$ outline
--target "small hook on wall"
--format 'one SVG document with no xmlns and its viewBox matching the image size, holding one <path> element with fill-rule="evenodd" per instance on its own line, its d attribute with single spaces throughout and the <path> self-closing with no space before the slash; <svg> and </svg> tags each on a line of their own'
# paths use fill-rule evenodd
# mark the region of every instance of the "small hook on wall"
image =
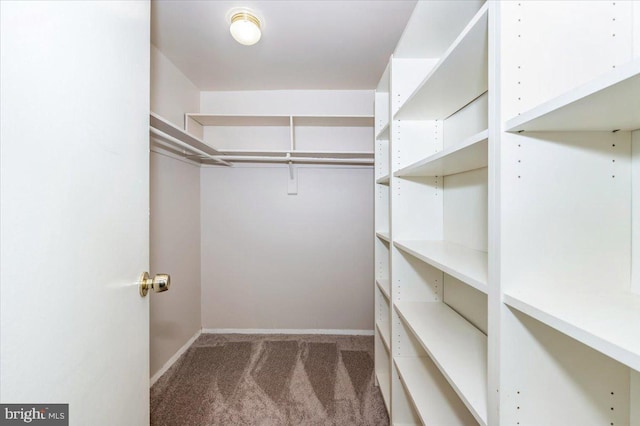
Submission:
<svg viewBox="0 0 640 426">
<path fill-rule="evenodd" d="M 297 176 L 297 170 L 293 164 L 292 161 L 289 161 L 288 166 L 289 170 L 288 189 L 288 194 L 291 195 L 297 195 L 298 191 Z"/>
</svg>

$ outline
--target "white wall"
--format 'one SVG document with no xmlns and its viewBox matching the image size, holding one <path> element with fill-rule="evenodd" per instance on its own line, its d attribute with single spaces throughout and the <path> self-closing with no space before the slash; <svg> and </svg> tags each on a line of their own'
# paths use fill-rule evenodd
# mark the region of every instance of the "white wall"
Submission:
<svg viewBox="0 0 640 426">
<path fill-rule="evenodd" d="M 195 112 L 199 111 L 199 101 L 200 93 L 197 87 L 165 56 L 155 46 L 151 45 L 151 110 L 166 119 L 172 122 L 182 129 L 184 125 L 184 114 L 188 112 Z"/>
<path fill-rule="evenodd" d="M 237 166 L 233 168 L 202 167 L 201 171 L 202 235 L 202 328 L 229 329 L 333 329 L 371 330 L 373 326 L 373 205 L 373 168 L 298 167 L 298 195 L 287 195 L 288 167 Z"/>
<path fill-rule="evenodd" d="M 373 168 L 298 166 L 298 195 L 287 195 L 288 166 L 247 166 L 230 168 L 205 167 L 201 170 L 202 236 L 202 324 L 204 329 L 308 329 L 373 330 Z M 297 91 L 201 92 L 202 113 L 280 114 L 373 115 L 373 91 Z M 260 129 L 256 128 L 255 139 L 261 141 Z M 373 152 L 373 136 L 369 138 Z"/>
<path fill-rule="evenodd" d="M 151 154 L 150 207 L 150 273 L 170 273 L 172 281 L 171 288 L 167 293 L 150 295 L 150 372 L 153 376 L 201 328 L 200 307 L 200 181 L 198 165 L 174 158 L 155 148 Z M 151 110 L 182 127 L 184 113 L 198 111 L 199 93 L 197 89 L 159 50 L 152 46 L 151 55 Z"/>
<path fill-rule="evenodd" d="M 296 114 L 300 115 L 325 114 L 346 115 L 373 114 L 374 92 L 370 90 L 271 90 L 269 91 L 225 91 L 221 92 L 209 91 L 201 92 L 200 111 L 204 113 L 233 114 L 268 114 L 281 115 Z"/>
</svg>

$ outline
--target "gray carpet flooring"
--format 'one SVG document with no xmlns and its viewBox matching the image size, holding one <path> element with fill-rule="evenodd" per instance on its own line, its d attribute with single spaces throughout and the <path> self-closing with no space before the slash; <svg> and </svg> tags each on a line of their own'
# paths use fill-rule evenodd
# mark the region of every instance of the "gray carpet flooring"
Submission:
<svg viewBox="0 0 640 426">
<path fill-rule="evenodd" d="M 333 425 L 389 425 L 389 421 L 379 389 L 374 384 L 373 337 L 356 336 L 294 335 L 201 335 L 177 362 L 151 388 L 151 426 L 253 425 L 257 426 L 302 425 L 316 426 Z"/>
</svg>

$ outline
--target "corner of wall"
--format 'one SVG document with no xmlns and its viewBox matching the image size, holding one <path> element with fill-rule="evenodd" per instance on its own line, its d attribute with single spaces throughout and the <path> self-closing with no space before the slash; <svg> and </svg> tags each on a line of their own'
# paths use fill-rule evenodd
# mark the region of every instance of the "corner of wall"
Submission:
<svg viewBox="0 0 640 426">
<path fill-rule="evenodd" d="M 150 319 L 150 375 L 157 379 L 188 348 L 202 328 L 201 314 L 200 173 L 198 165 L 155 150 L 151 153 L 150 181 L 151 203 L 150 252 L 151 272 L 165 272 L 171 274 L 174 285 L 168 297 L 161 295 L 151 300 Z M 199 111 L 200 91 L 156 46 L 151 46 L 151 91 L 150 102 L 151 110 L 180 127 L 184 125 L 184 113 Z"/>
<path fill-rule="evenodd" d="M 180 127 L 184 126 L 184 114 L 188 112 L 198 112 L 200 105 L 200 91 L 192 81 L 166 56 L 156 46 L 151 45 L 151 86 L 150 107 L 152 111 L 160 115 Z"/>
</svg>

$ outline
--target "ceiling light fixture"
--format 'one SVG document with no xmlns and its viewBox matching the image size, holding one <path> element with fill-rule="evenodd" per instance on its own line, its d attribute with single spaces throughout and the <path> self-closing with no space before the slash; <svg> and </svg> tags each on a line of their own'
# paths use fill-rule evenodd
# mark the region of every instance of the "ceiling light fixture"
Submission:
<svg viewBox="0 0 640 426">
<path fill-rule="evenodd" d="M 259 41 L 261 37 L 261 23 L 258 17 L 250 11 L 246 9 L 240 9 L 232 12 L 230 20 L 230 32 L 234 39 L 241 44 L 249 46 L 253 45 Z"/>
</svg>

